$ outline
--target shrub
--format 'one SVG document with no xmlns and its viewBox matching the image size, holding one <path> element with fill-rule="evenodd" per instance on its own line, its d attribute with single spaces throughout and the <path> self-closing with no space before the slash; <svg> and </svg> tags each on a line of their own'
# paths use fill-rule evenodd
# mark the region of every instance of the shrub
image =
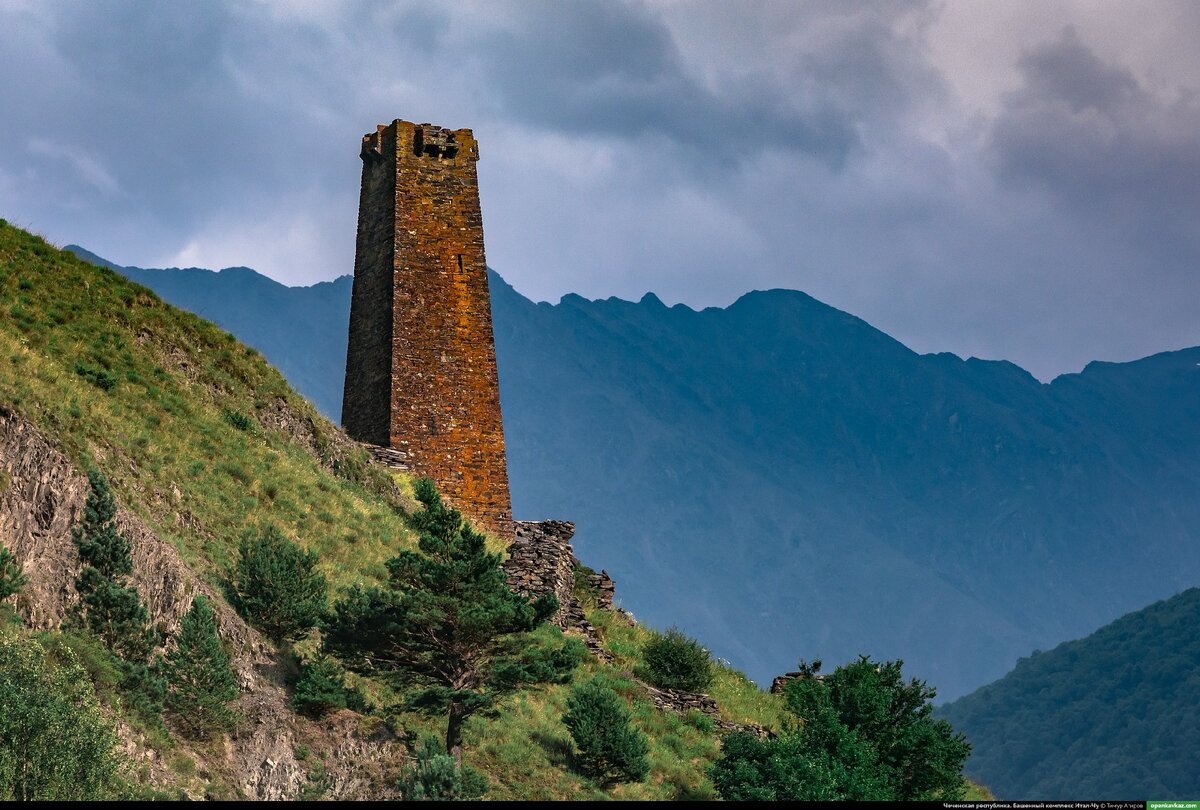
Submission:
<svg viewBox="0 0 1200 810">
<path fill-rule="evenodd" d="M 317 718 L 333 710 L 347 708 L 361 712 L 367 711 L 366 699 L 358 689 L 345 686 L 344 672 L 336 662 L 327 658 L 322 658 L 304 665 L 295 687 L 295 691 L 291 702 L 292 710 Z"/>
<path fill-rule="evenodd" d="M 238 430 L 245 432 L 251 431 L 253 427 L 253 422 L 247 415 L 235 410 L 225 410 L 223 414 L 226 421 L 232 426 Z"/>
<path fill-rule="evenodd" d="M 204 596 L 197 596 L 182 621 L 177 647 L 168 654 L 166 669 L 171 689 L 166 702 L 182 727 L 193 736 L 204 738 L 212 731 L 228 729 L 236 722 L 237 715 L 228 705 L 239 693 L 227 656 L 221 645 L 214 615 Z"/>
<path fill-rule="evenodd" d="M 403 799 L 407 801 L 464 800 L 478 799 L 486 793 L 488 786 L 487 778 L 469 766 L 458 767 L 453 757 L 448 754 L 435 737 L 425 737 L 418 747 L 414 761 L 403 774 L 398 785 Z"/>
<path fill-rule="evenodd" d="M 81 361 L 76 363 L 74 369 L 75 373 L 102 390 L 108 391 L 115 387 L 117 380 L 110 372 L 105 369 Z"/>
<path fill-rule="evenodd" d="M 274 526 L 267 526 L 259 536 L 243 538 L 234 579 L 235 601 L 241 613 L 276 643 L 292 642 L 304 637 L 325 613 L 328 586 L 325 577 L 316 570 L 318 554 L 304 550 L 288 539 Z"/>
<path fill-rule="evenodd" d="M 694 692 L 700 692 L 710 685 L 713 675 L 711 654 L 697 642 L 673 627 L 664 634 L 657 634 L 643 649 L 644 675 L 653 685 L 662 688 Z"/>
<path fill-rule="evenodd" d="M 104 718 L 87 674 L 66 648 L 62 650 L 56 663 L 34 639 L 0 638 L 0 754 L 0 800 L 41 801 L 100 800 L 117 797 L 121 784 L 118 776 L 119 762 L 114 750 L 118 738 L 110 723 Z"/>
<path fill-rule="evenodd" d="M 568 699 L 568 712 L 563 718 L 578 751 L 571 759 L 575 770 L 606 785 L 617 782 L 642 781 L 649 774 L 648 745 L 645 735 L 631 724 L 630 715 L 622 699 L 611 689 L 593 680 L 574 688 Z"/>
<path fill-rule="evenodd" d="M 0 602 L 15 594 L 27 583 L 27 579 L 23 573 L 20 565 L 9 550 L 0 545 Z"/>
</svg>

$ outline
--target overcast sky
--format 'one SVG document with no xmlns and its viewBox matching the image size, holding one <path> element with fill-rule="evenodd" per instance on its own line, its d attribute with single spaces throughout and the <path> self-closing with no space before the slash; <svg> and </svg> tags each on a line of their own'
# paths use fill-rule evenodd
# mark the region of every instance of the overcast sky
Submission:
<svg viewBox="0 0 1200 810">
<path fill-rule="evenodd" d="M 308 284 L 352 272 L 362 133 L 396 118 L 474 129 L 481 146 L 480 177 L 489 264 L 531 298 L 555 301 L 564 293 L 634 298 L 652 290 L 669 304 L 725 305 L 752 288 L 792 287 L 858 315 L 916 349 L 1013 360 L 1045 379 L 1098 359 L 1128 359 L 1200 341 L 1200 2 L 1162 0 L 879 2 L 429 2 L 61 2 L 0 0 L 0 216 L 62 244 L 76 242 L 119 264 L 147 266 L 250 266 L 288 284 Z"/>
</svg>

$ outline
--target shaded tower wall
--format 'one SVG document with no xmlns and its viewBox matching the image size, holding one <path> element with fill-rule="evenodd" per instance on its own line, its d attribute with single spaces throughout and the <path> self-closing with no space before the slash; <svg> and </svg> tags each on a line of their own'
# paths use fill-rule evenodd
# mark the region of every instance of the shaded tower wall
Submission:
<svg viewBox="0 0 1200 810">
<path fill-rule="evenodd" d="M 398 120 L 363 137 L 363 169 L 342 423 L 352 438 L 401 451 L 412 472 L 430 476 L 453 504 L 487 528 L 508 537 L 511 532 L 511 511 L 476 169 L 479 148 L 469 129 L 452 130 Z"/>
</svg>

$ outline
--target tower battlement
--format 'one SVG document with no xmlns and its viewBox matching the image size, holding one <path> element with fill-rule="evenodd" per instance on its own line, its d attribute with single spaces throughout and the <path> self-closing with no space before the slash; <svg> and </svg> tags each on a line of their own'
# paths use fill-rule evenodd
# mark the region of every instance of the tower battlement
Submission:
<svg viewBox="0 0 1200 810">
<path fill-rule="evenodd" d="M 396 120 L 362 137 L 363 168 L 343 412 L 343 426 L 353 438 L 382 447 L 402 449 L 412 471 L 432 477 L 451 502 L 486 528 L 506 536 L 512 532 L 511 512 L 476 167 L 479 148 L 471 131 Z"/>
</svg>

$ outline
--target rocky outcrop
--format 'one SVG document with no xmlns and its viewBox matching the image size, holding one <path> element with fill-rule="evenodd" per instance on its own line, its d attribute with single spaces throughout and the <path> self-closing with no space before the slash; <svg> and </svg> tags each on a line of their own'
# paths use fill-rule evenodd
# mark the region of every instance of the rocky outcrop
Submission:
<svg viewBox="0 0 1200 810">
<path fill-rule="evenodd" d="M 331 739 L 319 725 L 291 713 L 271 646 L 230 608 L 219 591 L 201 579 L 185 564 L 175 546 L 156 535 L 139 517 L 121 504 L 116 517 L 117 528 L 131 543 L 134 562 L 133 581 L 153 620 L 168 637 L 175 632 L 196 594 L 209 597 L 243 694 L 236 705 L 245 718 L 221 751 L 209 746 L 196 758 L 244 796 L 256 799 L 293 799 L 308 779 L 309 769 L 296 760 L 294 749 L 302 743 L 311 747 L 314 740 L 326 740 L 333 752 L 346 745 L 379 749 L 362 761 L 386 761 L 400 755 L 393 742 L 369 735 L 360 739 Z M 74 583 L 82 566 L 71 534 L 82 513 L 89 489 L 87 477 L 30 422 L 14 412 L 0 410 L 0 542 L 12 551 L 28 579 L 17 600 L 17 610 L 31 627 L 58 628 L 77 600 Z M 339 798 L 365 798 L 379 795 L 363 787 L 374 780 L 358 773 L 358 760 L 329 755 L 331 794 Z M 125 730 L 127 745 L 143 763 L 156 758 Z M 168 771 L 155 767 L 146 768 L 150 778 L 166 778 Z"/>
</svg>

